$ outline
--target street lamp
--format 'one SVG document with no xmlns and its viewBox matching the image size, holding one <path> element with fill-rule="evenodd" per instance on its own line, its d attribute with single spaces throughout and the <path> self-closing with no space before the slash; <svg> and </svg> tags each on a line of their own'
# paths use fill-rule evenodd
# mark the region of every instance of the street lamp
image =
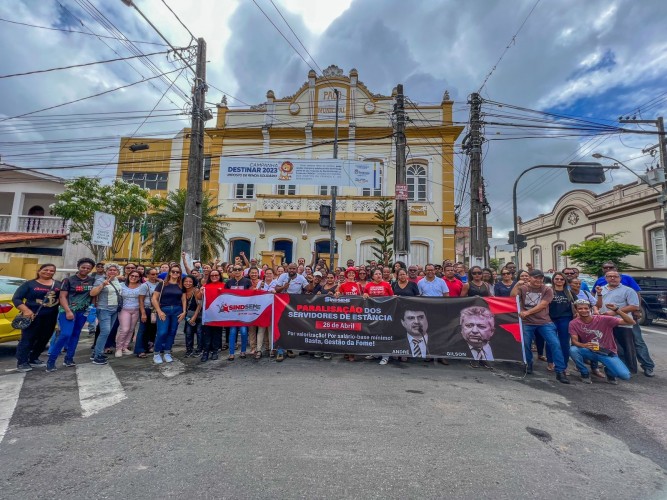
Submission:
<svg viewBox="0 0 667 500">
<path fill-rule="evenodd" d="M 513 207 L 514 249 L 515 260 L 518 267 L 519 263 L 518 255 L 520 235 L 518 231 L 517 212 L 517 186 L 522 176 L 530 171 L 537 169 L 568 169 L 571 182 L 583 182 L 579 180 L 575 180 L 575 174 L 578 170 L 588 172 L 592 169 L 596 170 L 619 169 L 619 166 L 604 166 L 599 164 L 581 163 L 573 162 L 568 165 L 551 165 L 553 164 L 537 165 L 529 168 L 522 171 L 515 181 L 513 187 Z M 603 176 L 591 181 L 586 182 L 599 183 L 605 182 Z"/>
<path fill-rule="evenodd" d="M 598 153 L 593 153 L 591 157 L 598 159 L 605 158 L 613 161 L 615 166 L 621 166 L 630 172 L 642 182 L 648 185 L 654 189 L 658 193 L 662 194 L 661 191 L 654 186 L 647 182 L 647 179 L 638 174 L 624 163 L 617 159 L 609 156 Z"/>
</svg>

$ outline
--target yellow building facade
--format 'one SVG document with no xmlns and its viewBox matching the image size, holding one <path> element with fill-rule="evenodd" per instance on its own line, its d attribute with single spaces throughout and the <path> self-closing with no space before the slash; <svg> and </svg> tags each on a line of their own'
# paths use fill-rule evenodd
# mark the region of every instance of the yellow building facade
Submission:
<svg viewBox="0 0 667 500">
<path fill-rule="evenodd" d="M 259 259 L 277 251 L 289 262 L 303 256 L 309 263 L 313 255 L 325 257 L 329 255 L 329 233 L 319 228 L 319 206 L 331 202 L 331 186 L 321 185 L 314 178 L 312 186 L 232 184 L 218 182 L 221 157 L 248 157 L 310 159 L 332 158 L 335 116 L 334 88 L 340 92 L 338 159 L 373 162 L 380 173 L 380 188 L 339 187 L 336 212 L 338 265 L 351 258 L 360 263 L 373 259 L 371 246 L 376 226 L 374 215 L 380 198 L 395 199 L 396 150 L 392 120 L 396 95 L 374 94 L 361 82 L 354 68 L 346 76 L 340 68 L 329 66 L 320 77 L 311 71 L 306 82 L 291 96 L 277 98 L 270 89 L 263 104 L 246 107 L 229 107 L 225 99 L 218 105 L 215 126 L 205 129 L 204 191 L 214 196 L 230 226 L 227 236 L 230 245 L 218 256 L 226 262 L 242 251 Z M 454 143 L 463 128 L 452 123 L 452 102 L 445 91 L 442 101 L 435 105 L 418 105 L 406 100 L 407 167 L 410 222 L 410 262 L 420 264 L 455 257 L 454 178 Z M 189 129 L 185 129 L 170 139 L 140 138 L 122 138 L 117 176 L 160 193 L 185 187 L 190 143 Z M 140 245 L 134 243 L 132 254 L 119 257 L 137 260 Z M 136 143 L 148 145 L 148 149 L 132 152 L 128 147 Z"/>
</svg>

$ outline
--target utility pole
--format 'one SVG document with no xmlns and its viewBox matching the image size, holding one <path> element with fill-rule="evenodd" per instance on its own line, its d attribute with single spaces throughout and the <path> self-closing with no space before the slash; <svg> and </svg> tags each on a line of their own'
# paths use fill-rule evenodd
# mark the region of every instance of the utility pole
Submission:
<svg viewBox="0 0 667 500">
<path fill-rule="evenodd" d="M 337 186 L 331 186 L 331 193 L 332 199 L 331 208 L 330 231 L 330 255 L 329 268 L 330 270 L 334 268 L 334 263 L 336 240 L 336 210 Z M 339 104 L 340 94 L 338 89 L 333 89 L 336 97 L 336 107 L 334 133 L 333 156 L 334 160 L 338 158 L 338 132 L 339 110 Z"/>
<path fill-rule="evenodd" d="M 642 152 L 658 148 L 659 152 L 660 164 L 664 174 L 663 188 L 662 193 L 658 198 L 662 205 L 663 209 L 663 225 L 664 237 L 667 237 L 667 142 L 665 135 L 664 121 L 663 117 L 659 117 L 655 120 L 619 119 L 619 123 L 644 124 L 650 124 L 656 126 L 658 137 L 658 144 L 646 150 Z"/>
<path fill-rule="evenodd" d="M 206 41 L 200 37 L 197 41 L 197 52 L 196 73 L 192 101 L 192 118 L 188 164 L 185 209 L 182 240 L 182 251 L 189 255 L 191 259 L 199 259 L 201 250 L 202 214 L 202 197 L 203 175 L 205 113 L 205 95 L 207 90 L 206 79 Z"/>
<path fill-rule="evenodd" d="M 477 265 L 486 266 L 488 255 L 488 240 L 486 218 L 489 208 L 485 198 L 485 193 L 482 175 L 481 155 L 483 139 L 481 132 L 481 112 L 482 98 L 477 92 L 470 95 L 470 131 L 464 142 L 464 146 L 470 158 L 470 239 L 471 243 L 470 254 L 470 266 Z"/>
<path fill-rule="evenodd" d="M 403 85 L 398 83 L 395 108 L 396 122 L 396 169 L 395 196 L 396 200 L 394 234 L 394 261 L 400 260 L 408 263 L 409 247 L 409 228 L 408 197 L 406 155 L 405 116 Z"/>
</svg>

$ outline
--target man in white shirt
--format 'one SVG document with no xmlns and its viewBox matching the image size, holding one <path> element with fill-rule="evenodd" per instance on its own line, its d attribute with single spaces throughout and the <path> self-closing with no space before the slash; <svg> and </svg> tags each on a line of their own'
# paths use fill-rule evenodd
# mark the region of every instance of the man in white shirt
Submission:
<svg viewBox="0 0 667 500">
<path fill-rule="evenodd" d="M 425 277 L 417 283 L 421 296 L 436 297 L 445 297 L 449 296 L 449 288 L 443 279 L 436 276 L 435 273 L 435 267 L 432 263 L 425 266 Z"/>
<path fill-rule="evenodd" d="M 287 272 L 280 275 L 276 281 L 276 285 L 275 289 L 277 293 L 300 294 L 303 293 L 304 287 L 308 285 L 308 281 L 301 275 L 297 273 L 297 265 L 294 263 L 290 263 L 287 268 Z"/>
</svg>

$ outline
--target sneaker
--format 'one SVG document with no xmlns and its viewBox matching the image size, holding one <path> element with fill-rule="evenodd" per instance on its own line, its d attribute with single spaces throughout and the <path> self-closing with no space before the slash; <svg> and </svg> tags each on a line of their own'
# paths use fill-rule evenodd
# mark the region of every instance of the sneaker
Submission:
<svg viewBox="0 0 667 500">
<path fill-rule="evenodd" d="M 39 359 L 35 359 L 30 361 L 29 364 L 32 367 L 43 367 L 47 364 L 45 362 Z"/>
<path fill-rule="evenodd" d="M 63 366 L 66 367 L 76 367 L 76 363 L 72 360 L 64 360 Z"/>
<path fill-rule="evenodd" d="M 122 353 L 126 355 L 130 355 L 134 353 L 129 349 L 125 348 L 123 350 L 122 348 Z"/>
<path fill-rule="evenodd" d="M 581 382 L 585 384 L 592 384 L 592 382 L 590 374 L 585 374 L 587 375 L 581 375 Z"/>
<path fill-rule="evenodd" d="M 644 375 L 647 377 L 654 377 L 654 371 L 652 368 L 648 368 L 644 370 Z"/>
<path fill-rule="evenodd" d="M 202 355 L 202 351 L 200 350 L 196 350 L 190 355 L 193 357 L 200 357 Z"/>
<path fill-rule="evenodd" d="M 115 357 L 119 358 L 122 357 L 123 353 L 121 349 L 116 349 L 115 353 Z"/>
<path fill-rule="evenodd" d="M 90 356 L 90 360 L 92 361 L 94 360 L 96 356 L 95 357 L 94 351 Z M 103 354 L 98 357 L 100 357 L 105 358 L 103 359 L 108 360 L 108 356 L 107 356 Z"/>
<path fill-rule="evenodd" d="M 23 363 L 18 365 L 17 366 L 17 370 L 20 372 L 28 372 L 32 370 L 32 368 L 30 364 L 28 363 Z"/>
<path fill-rule="evenodd" d="M 384 357 L 380 360 L 379 365 L 387 365 L 389 360 L 388 359 L 387 357 Z"/>
<path fill-rule="evenodd" d="M 318 359 L 323 357 L 323 353 L 319 352 L 315 352 L 317 353 L 314 353 L 314 357 Z"/>
<path fill-rule="evenodd" d="M 108 364 L 107 358 L 106 358 L 102 356 L 97 356 L 93 358 L 92 364 L 97 365 L 104 365 Z"/>
<path fill-rule="evenodd" d="M 194 355 L 192 351 L 186 351 L 185 356 L 184 354 L 184 358 L 186 358 L 193 357 Z"/>
<path fill-rule="evenodd" d="M 56 364 L 55 366 L 55 361 L 47 361 L 46 367 L 46 371 L 49 372 L 53 372 L 57 371 Z"/>
<path fill-rule="evenodd" d="M 615 376 L 607 375 L 606 380 L 607 378 L 607 383 L 614 385 L 618 385 L 618 381 Z"/>
<path fill-rule="evenodd" d="M 368 360 L 372 360 L 375 359 L 375 356 L 371 355 L 366 355 L 364 359 Z"/>
<path fill-rule="evenodd" d="M 156 364 L 161 364 L 164 362 L 160 353 L 155 353 L 153 358 L 153 362 Z"/>
<path fill-rule="evenodd" d="M 173 357 L 172 359 L 171 353 L 165 353 L 164 356 L 164 361 L 168 363 L 174 362 L 173 361 Z"/>
<path fill-rule="evenodd" d="M 219 359 L 219 355 L 217 350 L 212 352 L 211 351 L 210 358 L 212 360 L 217 360 Z"/>
<path fill-rule="evenodd" d="M 200 362 L 204 362 L 208 361 L 209 357 L 209 353 L 207 352 L 203 352 L 201 355 Z"/>
<path fill-rule="evenodd" d="M 327 360 L 331 360 L 332 358 L 332 354 L 330 353 L 324 353 L 323 358 L 323 359 Z"/>
<path fill-rule="evenodd" d="M 560 382 L 564 384 L 570 384 L 570 382 L 565 373 L 566 372 L 557 372 L 556 375 L 556 379 Z"/>
</svg>

